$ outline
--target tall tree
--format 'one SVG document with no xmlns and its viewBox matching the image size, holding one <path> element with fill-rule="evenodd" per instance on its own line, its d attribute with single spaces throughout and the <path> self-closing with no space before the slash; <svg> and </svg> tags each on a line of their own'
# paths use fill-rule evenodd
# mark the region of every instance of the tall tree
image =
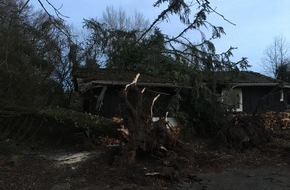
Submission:
<svg viewBox="0 0 290 190">
<path fill-rule="evenodd" d="M 58 98 L 56 98 L 57 95 L 61 96 L 63 93 L 63 86 L 67 84 L 69 75 L 70 75 L 68 62 L 65 57 L 66 38 L 47 15 L 41 12 L 35 12 L 21 0 L 13 0 L 9 1 L 5 1 L 0 4 L 0 41 L 1 45 L 0 50 L 0 82 L 3 89 L 0 94 L 1 102 L 14 105 L 35 107 L 48 106 L 55 104 Z M 57 20 L 52 21 L 57 22 L 61 25 L 61 21 Z"/>
<path fill-rule="evenodd" d="M 275 77 L 276 79 L 278 76 L 278 71 L 279 67 L 284 67 L 282 66 L 288 63 L 289 63 L 289 44 L 285 37 L 281 36 L 276 36 L 273 40 L 273 42 L 266 48 L 264 52 L 263 63 L 265 70 L 268 74 Z"/>
<path fill-rule="evenodd" d="M 184 25 L 184 28 L 174 36 L 166 36 L 165 43 L 167 43 L 166 48 L 167 54 L 179 60 L 186 65 L 188 65 L 188 70 L 185 74 L 189 76 L 189 83 L 191 86 L 191 91 L 187 93 L 181 107 L 185 112 L 186 119 L 192 124 L 196 126 L 200 126 L 201 131 L 207 134 L 214 135 L 222 126 L 225 119 L 226 108 L 220 102 L 220 97 L 216 90 L 217 79 L 215 73 L 218 72 L 238 71 L 241 69 L 245 69 L 249 67 L 246 57 L 237 62 L 230 61 L 233 55 L 233 51 L 237 48 L 231 47 L 220 54 L 216 54 L 215 46 L 211 40 L 219 38 L 225 33 L 223 27 L 210 23 L 207 19 L 208 15 L 215 15 L 224 19 L 224 21 L 233 24 L 228 20 L 214 8 L 211 7 L 209 0 L 198 0 L 194 1 L 178 0 L 157 0 L 153 6 L 167 5 L 167 8 L 162 11 L 138 40 L 141 40 L 150 29 L 157 26 L 160 22 L 170 18 L 171 16 L 175 16 L 179 17 L 180 23 Z M 205 28 L 212 31 L 209 35 L 203 32 Z M 194 33 L 194 36 L 189 35 Z"/>
</svg>

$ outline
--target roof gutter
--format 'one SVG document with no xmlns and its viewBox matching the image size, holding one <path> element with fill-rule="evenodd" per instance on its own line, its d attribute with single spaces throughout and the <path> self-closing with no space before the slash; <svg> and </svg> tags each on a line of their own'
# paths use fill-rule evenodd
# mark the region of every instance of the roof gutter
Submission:
<svg viewBox="0 0 290 190">
<path fill-rule="evenodd" d="M 177 87 L 181 87 L 172 83 L 155 83 L 141 82 L 137 82 L 136 85 L 139 86 L 143 86 L 160 87 L 172 87 L 176 88 Z M 114 81 L 98 80 L 93 80 L 91 83 L 94 85 L 126 85 L 131 82 L 121 81 Z"/>
<path fill-rule="evenodd" d="M 257 86 L 255 87 L 264 86 L 278 86 L 282 84 L 279 83 L 230 83 L 230 85 L 234 85 L 230 88 L 242 87 Z M 284 86 L 283 84 L 282 86 Z M 289 87 L 290 89 L 290 86 Z"/>
</svg>

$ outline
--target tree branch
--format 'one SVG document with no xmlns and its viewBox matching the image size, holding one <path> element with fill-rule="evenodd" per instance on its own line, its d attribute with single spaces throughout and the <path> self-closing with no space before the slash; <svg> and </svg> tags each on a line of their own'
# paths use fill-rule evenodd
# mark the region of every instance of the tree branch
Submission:
<svg viewBox="0 0 290 190">
<path fill-rule="evenodd" d="M 136 43 L 137 43 L 151 30 L 156 24 L 158 22 L 165 17 L 168 12 L 170 12 L 170 11 L 172 7 L 170 5 L 169 7 L 161 12 L 162 13 L 158 15 L 157 19 L 154 20 L 152 24 L 151 24 L 147 30 L 144 31 L 146 32 L 143 32 L 141 36 L 137 39 Z"/>
<path fill-rule="evenodd" d="M 51 23 L 57 28 L 66 36 L 67 36 L 69 41 L 71 41 L 71 37 L 69 32 L 66 27 L 65 27 L 61 24 L 57 23 L 53 16 L 51 15 L 44 5 L 41 0 L 36 0 L 39 2 L 40 6 L 41 6 L 48 16 Z M 55 11 L 56 15 L 61 22 L 62 22 L 65 20 L 61 17 L 70 18 L 66 16 L 61 13 L 54 5 L 49 2 L 49 0 L 45 0 L 53 9 Z M 30 1 L 28 0 L 27 4 Z"/>
</svg>

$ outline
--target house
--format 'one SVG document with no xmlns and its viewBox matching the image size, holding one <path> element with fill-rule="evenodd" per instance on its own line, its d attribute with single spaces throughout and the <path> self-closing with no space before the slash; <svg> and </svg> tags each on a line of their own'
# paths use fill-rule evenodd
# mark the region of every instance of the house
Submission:
<svg viewBox="0 0 290 190">
<path fill-rule="evenodd" d="M 256 72 L 248 71 L 242 71 L 238 72 L 233 72 L 217 73 L 218 78 L 223 80 L 216 82 L 219 84 L 221 93 L 224 101 L 230 100 L 229 102 L 235 105 L 233 109 L 234 111 L 239 112 L 251 113 L 269 111 L 282 111 L 288 108 L 290 102 L 289 96 L 290 88 L 290 84 L 261 74 Z M 224 82 L 227 81 L 227 84 Z"/>
<path fill-rule="evenodd" d="M 109 69 L 98 69 L 74 68 L 73 71 L 73 78 L 75 90 L 79 92 L 83 100 L 83 111 L 109 118 L 118 116 L 122 117 L 124 116 L 123 109 L 124 106 L 121 100 L 120 93 L 125 87 L 127 84 L 131 83 L 136 76 L 138 72 Z M 153 108 L 153 117 L 164 117 L 168 109 L 171 98 L 177 93 L 178 86 L 168 79 L 141 74 L 136 85 L 141 88 L 146 88 L 143 97 L 143 104 L 151 106 L 154 98 L 159 94 L 160 95 L 157 101 L 155 101 Z M 137 100 L 134 94 L 129 97 L 132 102 Z"/>
<path fill-rule="evenodd" d="M 269 111 L 282 111 L 289 108 L 290 100 L 290 84 L 272 78 L 252 71 L 233 71 L 231 72 L 225 72 L 215 73 L 215 77 L 217 90 L 222 96 L 222 101 L 228 105 L 232 105 L 232 111 L 239 112 L 249 113 Z M 83 99 L 83 111 L 105 117 L 123 116 L 122 102 L 120 98 L 120 93 L 127 84 L 131 83 L 137 74 L 137 72 L 108 69 L 98 69 L 74 68 L 73 73 L 75 89 L 80 93 Z M 154 97 L 158 94 L 160 95 L 153 108 L 153 117 L 164 117 L 166 113 L 170 108 L 170 103 L 173 98 L 181 87 L 175 84 L 168 79 L 160 77 L 145 75 L 141 75 L 137 83 L 140 88 L 146 88 L 144 99 L 144 104 L 151 105 Z M 134 101 L 134 95 L 130 99 Z"/>
</svg>

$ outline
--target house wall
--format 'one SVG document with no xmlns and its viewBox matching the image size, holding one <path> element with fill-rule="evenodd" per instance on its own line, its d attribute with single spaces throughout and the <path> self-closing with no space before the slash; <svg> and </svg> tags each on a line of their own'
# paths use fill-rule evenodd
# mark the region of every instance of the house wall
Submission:
<svg viewBox="0 0 290 190">
<path fill-rule="evenodd" d="M 281 94 L 281 89 L 276 87 L 245 87 L 242 89 L 243 97 L 243 111 L 247 113 L 254 113 L 257 108 L 258 113 L 259 112 L 268 111 L 280 111 L 284 109 L 284 102 L 280 102 Z"/>
<path fill-rule="evenodd" d="M 120 97 L 120 93 L 125 88 L 122 86 L 108 86 L 104 96 L 103 103 L 100 110 L 96 110 L 97 98 L 101 92 L 101 88 L 93 89 L 84 94 L 83 111 L 93 114 L 98 115 L 109 118 L 118 116 L 123 117 L 125 113 L 124 112 L 124 106 L 122 101 Z M 150 88 L 159 92 L 164 92 L 169 94 L 167 95 L 161 94 L 160 96 L 154 104 L 153 113 L 155 117 L 164 117 L 171 99 L 173 91 L 173 89 L 163 88 Z M 150 113 L 150 109 L 153 98 L 159 93 L 153 92 L 148 89 L 144 94 L 143 99 L 143 111 Z M 133 92 L 128 92 L 128 98 L 130 102 L 133 102 L 133 106 L 137 100 L 137 95 Z"/>
<path fill-rule="evenodd" d="M 116 115 L 119 111 L 119 106 L 120 98 L 119 93 L 121 89 L 122 88 L 107 88 L 101 107 L 100 111 L 96 109 L 98 98 L 101 92 L 102 88 L 94 88 L 96 89 L 91 89 L 84 94 L 83 95 L 83 111 L 89 113 L 106 117 L 112 117 Z"/>
</svg>

